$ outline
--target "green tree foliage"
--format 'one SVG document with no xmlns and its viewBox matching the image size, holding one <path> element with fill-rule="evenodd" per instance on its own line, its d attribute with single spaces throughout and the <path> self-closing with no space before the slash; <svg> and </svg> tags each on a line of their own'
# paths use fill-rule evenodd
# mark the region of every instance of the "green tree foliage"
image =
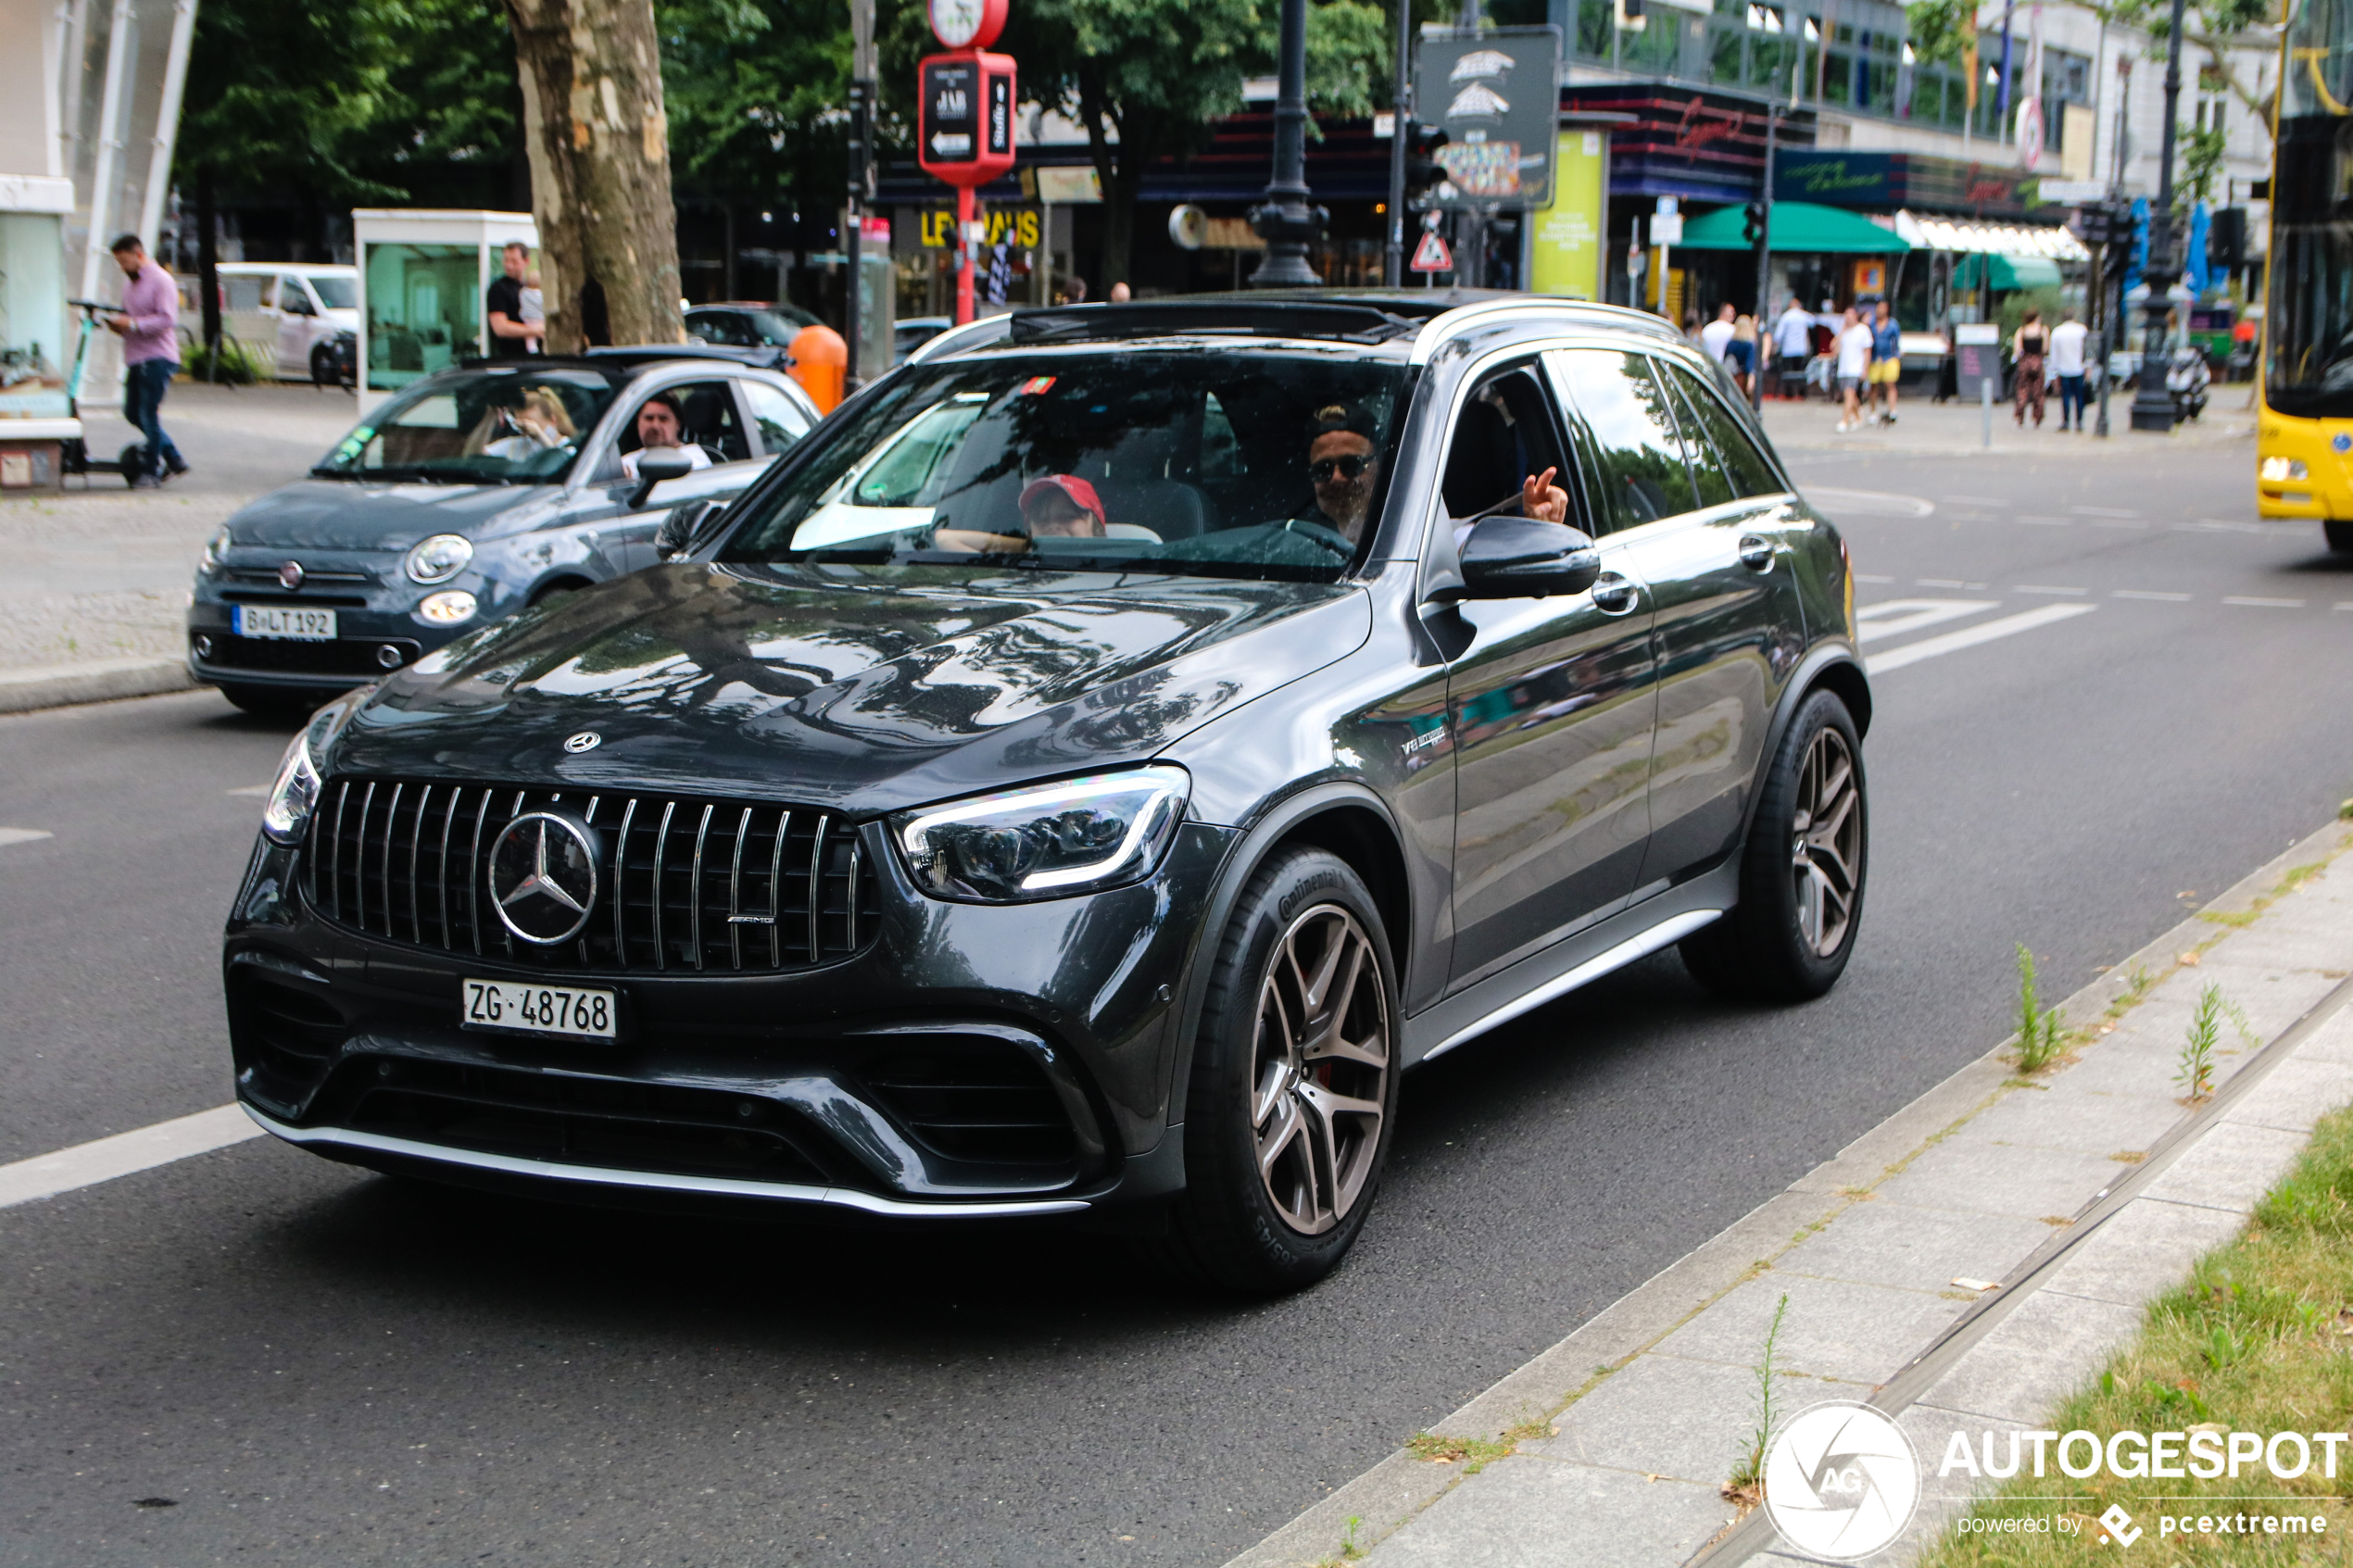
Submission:
<svg viewBox="0 0 2353 1568">
<path fill-rule="evenodd" d="M 2182 199 L 2191 202 L 2211 201 L 2216 181 L 2227 153 L 2226 133 L 2218 126 L 2208 130 L 2187 125 L 2182 129 L 2179 140 Z"/>
<path fill-rule="evenodd" d="M 673 176 L 682 193 L 723 194 L 740 200 L 790 191 L 813 210 L 829 212 L 842 201 L 846 169 L 846 113 L 851 51 L 849 6 L 840 0 L 657 0 Z"/>
<path fill-rule="evenodd" d="M 1959 61 L 1975 33 L 1976 0 L 1914 0 L 1906 6 L 1908 39 L 1920 63 L 1952 63 Z"/>
</svg>

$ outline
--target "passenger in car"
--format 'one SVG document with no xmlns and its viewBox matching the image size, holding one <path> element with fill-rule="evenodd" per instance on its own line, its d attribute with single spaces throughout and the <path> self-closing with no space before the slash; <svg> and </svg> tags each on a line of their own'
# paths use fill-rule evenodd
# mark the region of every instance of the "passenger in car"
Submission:
<svg viewBox="0 0 2353 1568">
<path fill-rule="evenodd" d="M 670 391 L 653 393 L 636 415 L 635 429 L 640 445 L 640 450 L 625 454 L 622 459 L 624 475 L 633 481 L 638 477 L 641 453 L 653 450 L 676 450 L 688 459 L 690 469 L 698 470 L 711 467 L 711 456 L 699 445 L 682 441 L 683 420 L 677 399 Z"/>
<path fill-rule="evenodd" d="M 488 408 L 462 447 L 463 456 L 487 456 L 513 462 L 524 461 L 547 451 L 570 447 L 577 441 L 577 432 L 560 397 L 547 386 L 523 388 L 519 396 Z"/>
<path fill-rule="evenodd" d="M 1020 553 L 1029 548 L 1032 540 L 1040 537 L 1106 537 L 1109 529 L 1099 495 L 1089 482 L 1071 475 L 1048 474 L 1032 481 L 1022 490 L 1017 503 L 1026 533 L 1016 533 L 950 528 L 935 530 L 933 546 L 946 551 L 999 554 Z"/>
</svg>

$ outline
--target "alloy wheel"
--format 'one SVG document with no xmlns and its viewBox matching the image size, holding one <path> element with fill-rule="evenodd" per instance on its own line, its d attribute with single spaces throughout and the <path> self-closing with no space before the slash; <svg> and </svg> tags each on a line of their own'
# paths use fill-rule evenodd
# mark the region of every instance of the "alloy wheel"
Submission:
<svg viewBox="0 0 2353 1568">
<path fill-rule="evenodd" d="M 1801 936 L 1814 956 L 1827 958 L 1837 952 L 1850 927 L 1857 897 L 1863 821 L 1852 750 L 1841 731 L 1826 725 L 1815 734 L 1798 774 L 1792 842 L 1796 911 Z"/>
<path fill-rule="evenodd" d="M 1288 1226 L 1302 1235 L 1325 1234 L 1347 1217 L 1362 1197 L 1379 1150 L 1392 1053 L 1390 1019 L 1378 961 L 1365 928 L 1348 909 L 1327 902 L 1297 915 L 1277 941 L 1261 985 L 1256 1010 L 1251 1109 L 1257 1164 L 1266 1194 Z"/>
</svg>

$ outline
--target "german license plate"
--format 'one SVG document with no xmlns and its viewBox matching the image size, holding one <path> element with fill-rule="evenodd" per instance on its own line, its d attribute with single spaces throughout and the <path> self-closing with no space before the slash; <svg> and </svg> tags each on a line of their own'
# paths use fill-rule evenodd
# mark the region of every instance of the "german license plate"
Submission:
<svg viewBox="0 0 2353 1568">
<path fill-rule="evenodd" d="M 467 1028 L 514 1031 L 575 1037 L 615 1038 L 616 994 L 608 990 L 569 986 L 519 985 L 465 977 L 462 983 L 464 1001 L 462 1023 Z"/>
<path fill-rule="evenodd" d="M 243 637 L 315 641 L 334 640 L 337 636 L 337 612 L 333 609 L 271 606 L 239 605 L 234 607 L 234 633 Z"/>
</svg>

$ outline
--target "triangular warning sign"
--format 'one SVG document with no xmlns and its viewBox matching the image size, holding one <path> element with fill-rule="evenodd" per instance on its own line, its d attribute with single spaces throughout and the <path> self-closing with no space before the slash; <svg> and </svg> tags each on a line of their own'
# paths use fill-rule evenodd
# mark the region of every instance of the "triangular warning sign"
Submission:
<svg viewBox="0 0 2353 1568">
<path fill-rule="evenodd" d="M 1437 230 L 1426 230 L 1410 262 L 1410 270 L 1422 273 L 1435 273 L 1453 270 L 1451 251 Z"/>
</svg>

